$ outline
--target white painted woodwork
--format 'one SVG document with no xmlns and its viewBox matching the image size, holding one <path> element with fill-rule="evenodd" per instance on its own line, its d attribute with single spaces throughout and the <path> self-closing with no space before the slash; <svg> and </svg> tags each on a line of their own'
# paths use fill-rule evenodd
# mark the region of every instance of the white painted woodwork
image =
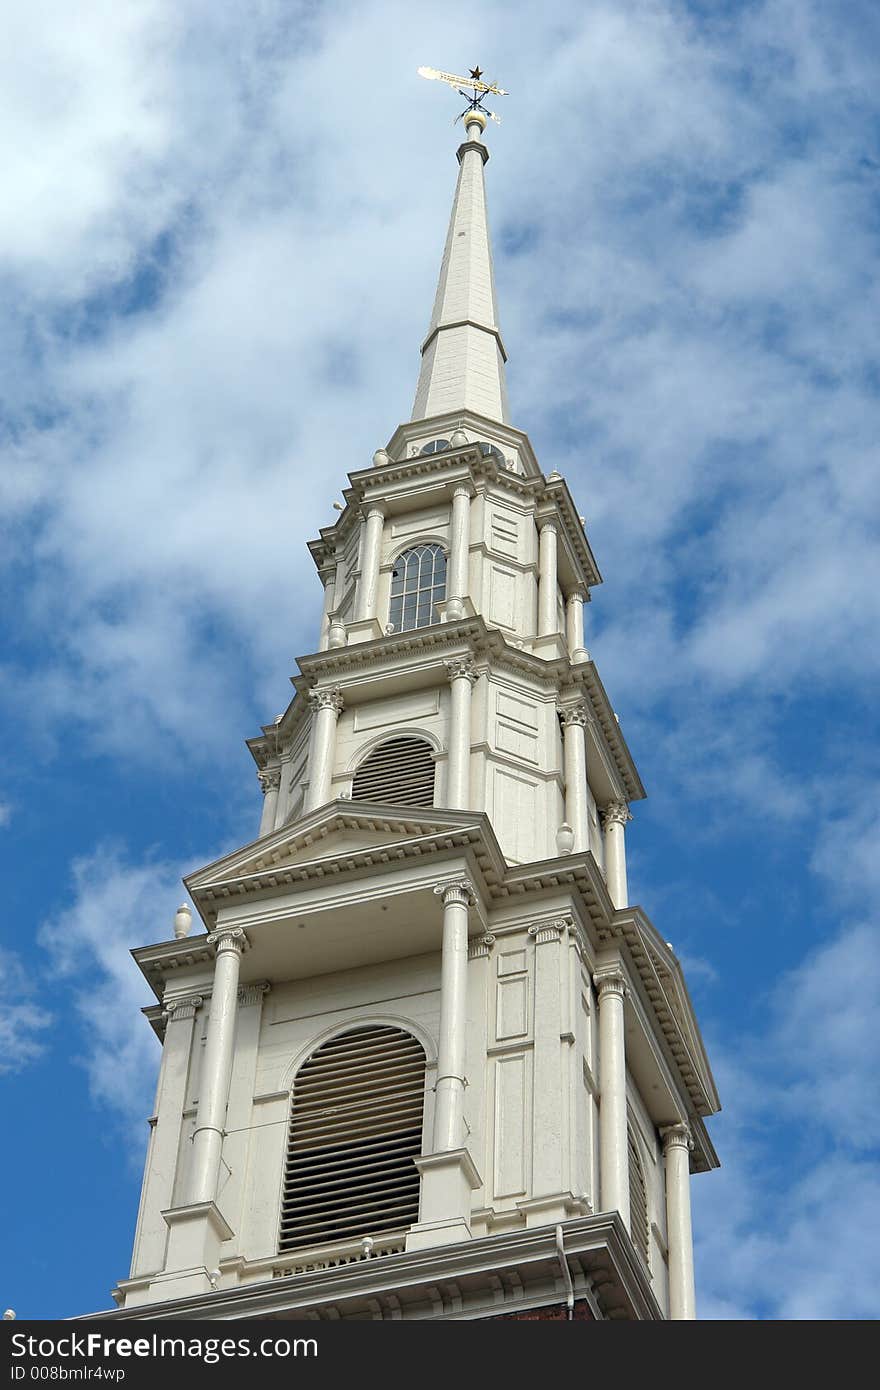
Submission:
<svg viewBox="0 0 880 1390">
<path fill-rule="evenodd" d="M 453 491 L 451 521 L 451 536 L 447 580 L 447 619 L 456 620 L 465 616 L 464 600 L 467 596 L 469 580 L 470 512 L 470 486 L 459 486 Z"/>
<path fill-rule="evenodd" d="M 690 1320 L 696 1318 L 690 1191 L 689 1155 L 691 1141 L 688 1126 L 676 1125 L 666 1129 L 663 1138 L 666 1180 L 666 1200 L 669 1256 L 669 1317 L 674 1320 Z"/>
<path fill-rule="evenodd" d="M 379 577 L 379 564 L 384 525 L 384 514 L 381 508 L 372 505 L 366 512 L 364 521 L 360 563 L 360 576 L 357 593 L 356 616 L 358 620 L 371 619 L 377 617 L 377 601 Z"/>
<path fill-rule="evenodd" d="M 565 795 L 565 818 L 573 832 L 573 852 L 580 852 L 589 849 L 588 797 L 585 734 L 586 715 L 582 707 L 562 710 L 564 745 Z"/>
<path fill-rule="evenodd" d="M 557 566 L 557 532 L 555 522 L 544 521 L 540 524 L 538 622 L 538 636 L 546 636 L 558 631 L 558 606 L 557 597 L 558 589 Z"/>
<path fill-rule="evenodd" d="M 314 711 L 312 727 L 312 737 L 309 764 L 309 783 L 305 806 L 306 811 L 323 804 L 330 799 L 336 747 L 336 726 L 342 706 L 342 700 L 337 691 L 322 691 L 313 695 L 312 702 Z"/>
<path fill-rule="evenodd" d="M 631 818 L 625 802 L 616 802 L 607 804 L 603 809 L 605 864 L 606 879 L 610 896 L 616 908 L 622 908 L 628 905 L 625 846 L 625 824 Z"/>
<path fill-rule="evenodd" d="M 589 659 L 589 655 L 585 647 L 584 628 L 584 613 L 585 591 L 577 588 L 569 592 L 566 599 L 566 631 L 568 651 L 572 662 L 579 663 Z"/>
<path fill-rule="evenodd" d="M 623 1005 L 626 985 L 622 972 L 615 967 L 597 972 L 595 980 L 599 1000 L 600 1172 L 600 1192 L 601 1210 L 619 1210 L 625 1225 L 629 1226 L 629 1197 L 625 1038 Z"/>
<path fill-rule="evenodd" d="M 214 1267 L 225 1291 L 359 1261 L 363 1244 L 325 1241 L 308 1250 L 279 1249 L 291 1090 L 302 1063 L 339 1032 L 374 1025 L 413 1037 L 426 1056 L 418 1220 L 405 1229 L 361 1232 L 388 1256 L 563 1225 L 592 1211 L 630 1214 L 627 1121 L 637 1126 L 648 1228 L 648 1279 L 664 1316 L 694 1316 L 687 1150 L 668 1121 L 686 1114 L 706 1144 L 689 1090 L 661 1034 L 678 1011 L 691 1045 L 695 1028 L 671 952 L 654 933 L 638 958 L 609 945 L 622 926 L 588 876 L 603 874 L 615 909 L 627 907 L 624 827 L 641 787 L 584 647 L 584 600 L 596 576 L 558 479 L 543 479 L 527 438 L 509 426 L 485 204 L 482 130 L 473 119 L 468 127 L 434 309 L 423 352 L 413 420 L 353 478 L 345 510 L 312 546 L 325 588 L 318 656 L 303 659 L 294 704 L 252 744 L 264 796 L 259 842 L 222 861 L 202 910 L 215 927 L 181 942 L 173 964 L 151 964 L 173 996 L 205 999 L 200 1016 L 171 1000 L 130 1282 L 118 1291 L 125 1308 L 207 1288 Z M 401 552 L 415 545 L 440 545 L 447 554 L 447 596 L 430 627 L 386 635 L 392 570 Z M 624 975 L 636 959 L 657 973 L 624 1003 Z M 450 440 L 449 450 L 419 454 L 436 439 Z M 566 852 L 594 854 L 574 870 Z"/>
<path fill-rule="evenodd" d="M 198 1110 L 194 1134 L 189 1199 L 191 1203 L 213 1202 L 216 1197 L 232 1069 L 233 1049 L 237 1011 L 240 964 L 245 942 L 244 932 L 239 928 L 215 933 L 212 942 L 217 947 L 205 1052 L 201 1074 Z"/>
<path fill-rule="evenodd" d="M 166 1003 L 167 1020 L 155 1106 L 155 1115 L 147 1158 L 131 1268 L 132 1276 L 163 1270 L 167 1235 L 165 1223 L 149 1218 L 172 1206 L 191 1055 L 195 1016 L 203 1001 L 200 995 L 184 995 Z"/>
<path fill-rule="evenodd" d="M 471 725 L 471 703 L 472 687 L 476 679 L 476 674 L 468 662 L 452 662 L 447 664 L 450 682 L 450 713 L 448 735 L 449 742 L 446 804 L 452 809 L 467 809 L 470 803 Z"/>
<path fill-rule="evenodd" d="M 430 326 L 422 350 L 422 363 L 412 416 L 413 420 L 426 419 L 449 410 L 467 408 L 492 420 L 507 421 L 508 411 L 504 364 L 506 355 L 500 337 L 485 192 L 483 165 L 489 154 L 481 142 L 481 130 L 476 122 L 468 124 L 465 141 L 458 153 L 460 168 Z"/>
<path fill-rule="evenodd" d="M 433 1152 L 440 1153 L 460 1149 L 464 1139 L 464 1104 L 467 1009 L 468 907 L 472 888 L 464 879 L 438 888 L 443 906 L 439 1035 L 433 1141 Z"/>
</svg>

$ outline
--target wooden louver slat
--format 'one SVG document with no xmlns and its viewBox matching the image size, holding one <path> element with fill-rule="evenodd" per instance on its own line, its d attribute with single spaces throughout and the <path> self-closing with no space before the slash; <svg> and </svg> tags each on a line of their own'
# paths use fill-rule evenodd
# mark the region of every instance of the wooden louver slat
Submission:
<svg viewBox="0 0 880 1390">
<path fill-rule="evenodd" d="M 419 1175 L 412 1159 L 421 1152 L 426 1054 L 414 1036 L 388 1026 L 370 1025 L 339 1034 L 317 1049 L 299 1072 L 294 1083 L 282 1203 L 280 1251 L 368 1236 L 376 1237 L 406 1230 L 418 1217 Z"/>
<path fill-rule="evenodd" d="M 432 806 L 434 801 L 434 787 L 435 767 L 430 746 L 425 740 L 415 737 L 398 737 L 380 744 L 364 761 L 355 774 L 352 790 L 352 799 L 398 803 L 411 806 Z"/>
<path fill-rule="evenodd" d="M 630 1211 L 630 1233 L 634 1243 L 648 1263 L 650 1247 L 647 1192 L 642 1161 L 631 1128 L 628 1132 L 628 1156 Z"/>
</svg>

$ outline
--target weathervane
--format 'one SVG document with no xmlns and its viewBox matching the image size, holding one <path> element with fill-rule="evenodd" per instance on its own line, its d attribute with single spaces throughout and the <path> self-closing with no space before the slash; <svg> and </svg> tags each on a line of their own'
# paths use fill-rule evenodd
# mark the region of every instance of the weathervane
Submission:
<svg viewBox="0 0 880 1390">
<path fill-rule="evenodd" d="M 468 107 L 455 118 L 453 125 L 470 111 L 479 111 L 500 125 L 501 118 L 482 104 L 484 95 L 488 93 L 504 96 L 509 94 L 495 84 L 481 81 L 483 74 L 479 67 L 469 70 L 469 77 L 462 77 L 424 66 L 418 68 L 418 75 L 431 80 L 441 80 L 454 87 L 468 102 Z M 468 94 L 462 87 L 471 87 L 473 95 Z"/>
</svg>

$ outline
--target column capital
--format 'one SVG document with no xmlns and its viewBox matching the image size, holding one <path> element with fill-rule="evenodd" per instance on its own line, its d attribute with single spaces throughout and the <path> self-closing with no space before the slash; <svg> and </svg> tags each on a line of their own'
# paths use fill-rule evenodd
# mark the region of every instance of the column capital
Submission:
<svg viewBox="0 0 880 1390">
<path fill-rule="evenodd" d="M 467 482 L 460 482 L 455 485 L 452 492 L 452 498 L 465 497 L 470 500 L 474 493 L 472 485 Z"/>
<path fill-rule="evenodd" d="M 544 922 L 531 926 L 528 930 L 528 935 L 534 937 L 536 945 L 559 943 L 563 934 L 570 924 L 570 918 L 560 918 L 549 922 Z"/>
<path fill-rule="evenodd" d="M 372 517 L 379 517 L 384 521 L 386 513 L 385 504 L 372 500 L 369 504 L 365 504 L 363 508 L 363 515 L 368 520 Z"/>
<path fill-rule="evenodd" d="M 217 956 L 224 952 L 232 952 L 239 956 L 243 955 L 248 948 L 250 943 L 243 929 L 239 927 L 220 927 L 207 936 L 207 945 L 215 946 Z"/>
<path fill-rule="evenodd" d="M 557 530 L 558 523 L 555 517 L 551 517 L 549 518 L 543 518 L 538 521 L 538 527 L 539 533 L 547 530 L 551 531 L 555 534 Z"/>
<path fill-rule="evenodd" d="M 238 991 L 238 1004 L 242 1007 L 252 1006 L 260 1003 L 263 998 L 271 989 L 269 982 L 262 981 L 242 986 Z"/>
<path fill-rule="evenodd" d="M 632 820 L 632 816 L 625 801 L 612 801 L 599 808 L 603 829 L 612 824 L 618 824 L 623 825 Z"/>
<path fill-rule="evenodd" d="M 434 886 L 433 891 L 434 895 L 441 897 L 444 907 L 454 904 L 469 906 L 475 901 L 475 893 L 472 883 L 465 877 Z"/>
<path fill-rule="evenodd" d="M 616 966 L 610 966 L 596 971 L 593 977 L 593 982 L 601 1002 L 604 995 L 611 995 L 622 998 L 630 992 L 623 970 Z"/>
<path fill-rule="evenodd" d="M 576 725 L 586 728 L 590 721 L 590 715 L 585 702 L 581 701 L 573 705 L 559 706 L 558 711 L 563 726 Z"/>
<path fill-rule="evenodd" d="M 170 999 L 164 1005 L 162 1015 L 166 1022 L 192 1019 L 204 1002 L 204 996 L 196 994 Z"/>
<path fill-rule="evenodd" d="M 478 679 L 478 673 L 474 668 L 474 658 L 470 655 L 463 658 L 445 661 L 444 665 L 450 682 L 460 678 L 466 678 L 473 687 Z"/>
<path fill-rule="evenodd" d="M 694 1149 L 692 1132 L 689 1126 L 682 1121 L 668 1126 L 661 1127 L 660 1132 L 662 1140 L 664 1156 L 673 1148 L 681 1148 L 688 1152 Z"/>
<path fill-rule="evenodd" d="M 567 603 L 574 601 L 586 602 L 589 601 L 589 591 L 586 585 L 578 583 L 570 587 L 567 592 L 565 597 Z"/>
<path fill-rule="evenodd" d="M 496 940 L 495 936 L 491 934 L 487 934 L 472 941 L 469 946 L 468 959 L 473 960 L 488 957 Z"/>
<path fill-rule="evenodd" d="M 257 774 L 263 795 L 265 795 L 270 791 L 276 791 L 280 789 L 281 768 L 266 768 L 258 770 Z"/>
<path fill-rule="evenodd" d="M 344 701 L 338 686 L 327 689 L 310 691 L 308 697 L 309 703 L 313 710 L 330 709 L 338 716 L 344 708 Z"/>
</svg>

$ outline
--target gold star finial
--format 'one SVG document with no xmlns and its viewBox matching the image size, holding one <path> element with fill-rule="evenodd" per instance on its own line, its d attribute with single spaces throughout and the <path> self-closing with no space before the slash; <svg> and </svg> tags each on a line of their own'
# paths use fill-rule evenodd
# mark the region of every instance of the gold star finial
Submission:
<svg viewBox="0 0 880 1390">
<path fill-rule="evenodd" d="M 482 71 L 478 66 L 473 69 L 469 70 L 471 77 L 479 81 L 482 76 Z"/>
</svg>

